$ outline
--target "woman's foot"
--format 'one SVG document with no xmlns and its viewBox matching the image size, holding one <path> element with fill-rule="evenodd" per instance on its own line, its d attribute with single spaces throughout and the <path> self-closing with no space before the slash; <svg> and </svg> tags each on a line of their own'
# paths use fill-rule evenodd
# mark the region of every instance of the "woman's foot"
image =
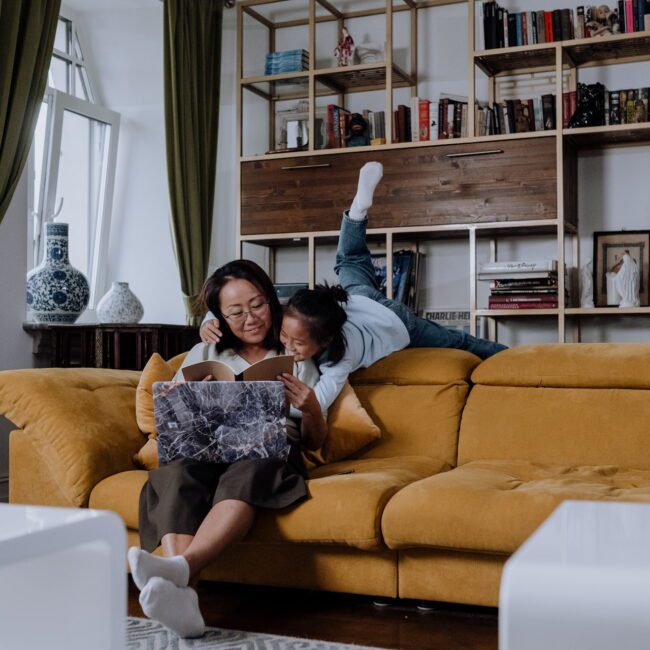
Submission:
<svg viewBox="0 0 650 650">
<path fill-rule="evenodd" d="M 195 590 L 189 587 L 178 587 L 168 580 L 158 577 L 153 577 L 148 582 L 140 594 L 139 602 L 145 614 L 149 618 L 160 622 L 182 638 L 200 637 L 205 633 L 205 623 L 200 611 L 198 603 L 198 596 Z"/>
<path fill-rule="evenodd" d="M 155 556 L 137 547 L 132 547 L 128 550 L 127 557 L 134 582 L 141 591 L 153 577 L 161 577 L 172 582 L 176 587 L 186 587 L 189 582 L 190 569 L 188 563 L 182 555 L 164 558 Z"/>
<path fill-rule="evenodd" d="M 348 214 L 351 220 L 362 220 L 366 218 L 367 211 L 372 205 L 374 192 L 383 175 L 383 165 L 378 162 L 368 162 L 360 170 L 357 193 Z"/>
</svg>

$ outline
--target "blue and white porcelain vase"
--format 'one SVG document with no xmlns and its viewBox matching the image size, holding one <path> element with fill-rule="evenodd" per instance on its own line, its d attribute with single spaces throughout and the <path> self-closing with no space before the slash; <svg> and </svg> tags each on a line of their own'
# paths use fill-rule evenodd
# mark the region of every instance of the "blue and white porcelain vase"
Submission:
<svg viewBox="0 0 650 650">
<path fill-rule="evenodd" d="M 98 320 L 102 323 L 138 323 L 142 318 L 144 314 L 144 308 L 139 300 L 130 289 L 128 282 L 113 282 L 110 290 L 99 302 L 97 306 L 96 313 Z"/>
<path fill-rule="evenodd" d="M 89 301 L 89 285 L 84 275 L 69 263 L 68 224 L 62 223 L 48 223 L 46 229 L 45 258 L 42 263 L 27 274 L 27 301 L 28 315 L 31 319 L 39 322 L 60 323 L 74 323 L 87 306 Z"/>
</svg>

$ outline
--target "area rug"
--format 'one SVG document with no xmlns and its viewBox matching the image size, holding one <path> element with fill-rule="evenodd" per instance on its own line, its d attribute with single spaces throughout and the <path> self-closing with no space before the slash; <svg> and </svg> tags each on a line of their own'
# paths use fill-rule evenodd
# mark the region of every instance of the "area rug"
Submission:
<svg viewBox="0 0 650 650">
<path fill-rule="evenodd" d="M 207 628 L 206 634 L 198 639 L 180 639 L 159 623 L 147 619 L 127 617 L 127 650 L 179 650 L 187 648 L 196 648 L 204 650 L 381 650 L 377 648 L 290 637 L 215 628 Z"/>
</svg>

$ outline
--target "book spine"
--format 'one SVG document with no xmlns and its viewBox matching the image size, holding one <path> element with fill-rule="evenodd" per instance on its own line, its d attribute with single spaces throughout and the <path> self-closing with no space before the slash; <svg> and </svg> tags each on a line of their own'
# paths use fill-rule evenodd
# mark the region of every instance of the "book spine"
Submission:
<svg viewBox="0 0 650 650">
<path fill-rule="evenodd" d="M 531 20 L 531 24 L 533 39 L 533 44 L 539 43 L 539 37 L 537 29 L 537 15 L 535 11 L 530 12 Z"/>
<path fill-rule="evenodd" d="M 496 48 L 504 48 L 504 36 L 503 21 L 504 11 L 501 7 L 497 7 L 496 26 Z"/>
<path fill-rule="evenodd" d="M 571 13 L 569 9 L 561 9 L 560 12 L 561 30 L 562 36 L 562 40 L 571 40 Z"/>
<path fill-rule="evenodd" d="M 569 121 L 570 117 L 569 115 L 570 111 L 570 103 L 569 92 L 564 92 L 562 96 L 563 114 L 563 128 L 568 128 Z"/>
<path fill-rule="evenodd" d="M 610 92 L 609 94 L 610 98 L 609 102 L 610 110 L 610 116 L 609 121 L 611 125 L 620 124 L 620 96 L 618 92 Z"/>
<path fill-rule="evenodd" d="M 484 45 L 484 49 L 489 49 L 489 8 L 490 2 L 483 2 L 482 6 L 483 22 L 483 31 Z"/>
<path fill-rule="evenodd" d="M 522 30 L 522 45 L 528 45 L 528 33 L 527 16 L 528 12 L 521 12 Z"/>
<path fill-rule="evenodd" d="M 525 115 L 522 103 L 520 99 L 516 99 L 514 102 L 515 128 L 515 132 L 527 132 L 527 119 Z"/>
<path fill-rule="evenodd" d="M 453 105 L 453 138 L 460 138 L 462 135 L 462 104 L 455 102 Z"/>
<path fill-rule="evenodd" d="M 509 133 L 517 133 L 516 125 L 515 104 L 513 100 L 506 100 L 507 111 L 508 115 L 509 129 Z"/>
<path fill-rule="evenodd" d="M 416 142 L 420 140 L 420 130 L 419 97 L 416 96 L 411 98 L 410 113 L 411 120 L 410 121 L 411 141 Z"/>
<path fill-rule="evenodd" d="M 515 13 L 510 13 L 508 16 L 508 46 L 513 47 L 517 45 L 517 22 Z"/>
<path fill-rule="evenodd" d="M 437 140 L 439 136 L 439 102 L 431 102 L 429 106 L 429 123 L 430 127 L 429 140 Z"/>
<path fill-rule="evenodd" d="M 625 0 L 625 27 L 626 33 L 631 33 L 634 31 L 633 10 L 633 4 L 632 0 Z"/>
<path fill-rule="evenodd" d="M 419 100 L 417 113 L 418 119 L 418 139 L 421 141 L 426 141 L 430 140 L 430 122 L 429 115 L 431 102 L 428 100 Z"/>
<path fill-rule="evenodd" d="M 503 37 L 504 47 L 509 47 L 509 14 L 508 10 L 504 10 L 503 21 Z"/>
<path fill-rule="evenodd" d="M 618 9 L 619 29 L 620 33 L 626 33 L 625 24 L 626 23 L 625 18 L 625 0 L 618 0 Z"/>
<path fill-rule="evenodd" d="M 540 131 L 544 130 L 544 125 L 542 109 L 541 101 L 541 97 L 537 96 L 533 98 L 534 107 L 535 127 L 535 131 Z"/>
<path fill-rule="evenodd" d="M 412 126 L 411 109 L 409 106 L 405 106 L 404 127 L 404 133 L 405 139 L 402 141 L 408 142 L 412 142 Z"/>
<path fill-rule="evenodd" d="M 645 0 L 644 27 L 645 31 L 650 31 L 650 0 Z"/>
<path fill-rule="evenodd" d="M 447 137 L 452 140 L 455 136 L 455 103 L 450 101 L 447 105 Z"/>
<path fill-rule="evenodd" d="M 638 31 L 642 31 L 645 30 L 645 0 L 638 0 L 638 8 L 637 12 L 638 18 Z"/>
<path fill-rule="evenodd" d="M 639 0 L 632 0 L 633 22 L 633 28 L 635 32 L 640 31 L 639 22 Z"/>
<path fill-rule="evenodd" d="M 538 42 L 543 43 L 547 42 L 546 32 L 545 25 L 545 13 L 543 10 L 536 11 L 537 19 Z"/>
<path fill-rule="evenodd" d="M 487 262 L 479 264 L 479 273 L 495 273 L 503 271 L 509 273 L 514 273 L 549 272 L 557 271 L 557 260 L 548 260 L 536 262 Z"/>
<path fill-rule="evenodd" d="M 584 18 L 584 6 L 578 6 L 576 10 L 576 36 L 578 39 L 582 39 L 585 37 Z"/>
<path fill-rule="evenodd" d="M 327 144 L 328 148 L 334 148 L 335 146 L 334 141 L 335 143 L 334 135 L 335 137 L 334 120 L 334 111 L 335 107 L 332 103 L 327 106 Z"/>
<path fill-rule="evenodd" d="M 545 26 L 546 42 L 554 42 L 553 21 L 553 14 L 549 11 L 545 11 L 544 14 L 545 22 Z"/>
<path fill-rule="evenodd" d="M 517 40 L 516 45 L 519 46 L 523 45 L 523 36 L 522 17 L 522 13 L 516 13 L 516 28 Z"/>
<path fill-rule="evenodd" d="M 558 8 L 552 12 L 552 19 L 553 41 L 561 41 L 563 36 L 562 35 L 561 12 Z"/>
<path fill-rule="evenodd" d="M 557 302 L 557 299 L 551 294 L 535 294 L 523 293 L 521 294 L 498 294 L 489 296 L 488 300 L 490 305 L 497 303 L 548 303 Z"/>
<path fill-rule="evenodd" d="M 489 309 L 495 309 L 505 310 L 509 309 L 513 310 L 524 309 L 553 309 L 558 307 L 558 300 L 553 301 L 539 302 L 527 302 L 511 303 L 507 302 L 489 303 Z"/>
</svg>

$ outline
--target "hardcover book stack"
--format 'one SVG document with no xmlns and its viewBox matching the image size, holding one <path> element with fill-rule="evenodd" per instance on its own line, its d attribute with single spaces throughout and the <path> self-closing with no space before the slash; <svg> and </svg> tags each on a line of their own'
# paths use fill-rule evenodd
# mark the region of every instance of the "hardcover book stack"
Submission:
<svg viewBox="0 0 650 650">
<path fill-rule="evenodd" d="M 555 95 L 547 94 L 529 99 L 522 99 L 506 100 L 498 103 L 494 103 L 492 107 L 476 105 L 476 115 L 477 135 L 495 135 L 535 131 L 552 130 L 556 128 L 555 105 Z"/>
<path fill-rule="evenodd" d="M 479 265 L 478 280 L 490 281 L 489 309 L 502 310 L 535 309 L 558 308 L 558 293 L 557 260 L 547 260 L 549 261 L 531 262 L 512 261 L 508 262 L 486 262 Z"/>
<path fill-rule="evenodd" d="M 405 304 L 417 314 L 419 307 L 419 294 L 418 290 L 423 268 L 423 254 L 410 250 L 400 250 L 393 253 L 393 299 Z M 372 254 L 372 260 L 378 285 L 381 291 L 386 295 L 386 254 Z"/>
<path fill-rule="evenodd" d="M 599 29 L 599 10 L 605 5 L 593 6 L 578 6 L 575 10 L 567 8 L 563 9 L 514 12 L 503 8 L 494 0 L 482 3 L 484 47 L 488 49 L 518 46 L 592 37 L 591 25 L 595 30 Z M 619 0 L 612 8 L 608 7 L 610 16 L 606 23 L 611 27 L 615 25 L 619 33 L 630 33 L 650 29 L 650 0 Z"/>
<path fill-rule="evenodd" d="M 309 69 L 309 55 L 307 51 L 302 49 L 291 50 L 267 53 L 266 57 L 265 66 L 265 75 L 272 75 L 303 71 Z"/>
</svg>

